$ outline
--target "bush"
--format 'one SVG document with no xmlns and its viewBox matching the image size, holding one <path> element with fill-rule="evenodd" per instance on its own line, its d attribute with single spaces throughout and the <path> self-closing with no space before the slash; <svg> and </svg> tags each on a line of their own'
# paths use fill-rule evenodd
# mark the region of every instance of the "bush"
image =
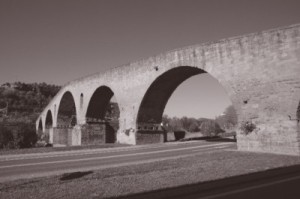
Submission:
<svg viewBox="0 0 300 199">
<path fill-rule="evenodd" d="M 201 129 L 201 133 L 205 136 L 217 136 L 219 134 L 224 132 L 225 131 L 221 129 L 218 123 L 213 120 L 209 120 L 205 121 L 201 124 L 200 129 Z"/>
<path fill-rule="evenodd" d="M 256 129 L 256 125 L 251 122 L 247 121 L 241 123 L 241 127 L 240 128 L 245 135 L 247 135 Z"/>
<path fill-rule="evenodd" d="M 38 139 L 37 140 L 37 136 L 34 124 L 30 124 L 22 123 L 24 124 L 20 124 L 19 131 L 18 140 L 19 138 L 19 144 L 20 148 L 29 148 L 35 146 L 36 143 Z"/>
<path fill-rule="evenodd" d="M 185 133 L 187 132 L 183 131 L 174 131 L 174 136 L 176 141 L 184 138 L 185 137 Z"/>
<path fill-rule="evenodd" d="M 27 148 L 34 147 L 37 141 L 37 136 L 35 130 L 35 125 L 30 123 L 13 123 L 8 125 L 0 124 L 0 148 L 16 149 L 17 148 Z"/>
<path fill-rule="evenodd" d="M 0 125 L 0 147 L 1 149 L 6 148 L 10 148 L 13 143 L 14 139 L 12 131 L 5 126 L 1 124 Z"/>
</svg>

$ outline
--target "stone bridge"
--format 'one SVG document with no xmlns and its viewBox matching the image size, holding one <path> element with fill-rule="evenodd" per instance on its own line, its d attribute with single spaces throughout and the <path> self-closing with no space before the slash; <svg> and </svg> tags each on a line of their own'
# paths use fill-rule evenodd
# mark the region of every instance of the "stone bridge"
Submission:
<svg viewBox="0 0 300 199">
<path fill-rule="evenodd" d="M 159 127 L 162 120 L 162 115 L 166 104 L 173 91 L 185 80 L 192 76 L 203 73 L 208 73 L 212 76 L 224 87 L 236 110 L 238 115 L 237 145 L 239 150 L 256 151 L 299 155 L 299 141 L 300 129 L 298 108 L 300 97 L 300 24 L 226 39 L 215 42 L 201 44 L 178 49 L 112 69 L 104 73 L 99 73 L 73 81 L 64 86 L 46 107 L 37 120 L 36 127 L 40 132 L 47 132 L 51 143 L 66 145 L 82 145 L 87 134 L 91 138 L 107 140 L 103 142 L 127 143 L 133 145 L 147 143 L 162 142 L 162 132 Z M 106 109 L 113 95 L 116 99 L 119 112 L 116 128 L 106 123 Z M 106 135 L 96 135 L 91 125 L 100 123 L 98 130 L 102 128 L 111 129 L 115 134 L 108 140 Z"/>
</svg>

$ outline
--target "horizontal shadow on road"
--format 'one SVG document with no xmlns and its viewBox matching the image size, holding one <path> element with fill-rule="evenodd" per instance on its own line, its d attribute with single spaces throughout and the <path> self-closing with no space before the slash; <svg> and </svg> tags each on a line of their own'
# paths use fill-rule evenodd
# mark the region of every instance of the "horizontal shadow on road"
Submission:
<svg viewBox="0 0 300 199">
<path fill-rule="evenodd" d="M 195 141 L 199 141 L 197 140 L 202 141 L 200 140 L 211 142 L 236 142 L 236 139 L 229 138 L 225 138 L 214 136 L 216 137 L 199 137 L 185 138 L 181 140 L 178 141 L 180 142 Z M 173 142 L 175 142 L 174 140 Z"/>
<path fill-rule="evenodd" d="M 61 181 L 70 180 L 77 179 L 93 173 L 92 171 L 89 171 L 85 172 L 76 172 L 63 174 L 63 175 L 60 179 Z"/>
<path fill-rule="evenodd" d="M 177 187 L 164 189 L 148 192 L 129 195 L 118 197 L 111 197 L 106 199 L 136 199 L 140 198 L 147 199 L 158 199 L 167 198 L 178 199 L 195 198 L 210 197 L 215 195 L 246 188 L 253 186 L 258 186 L 269 182 L 273 182 L 280 179 L 290 177 L 296 176 L 296 174 L 300 175 L 300 165 L 287 167 L 271 169 L 254 173 L 241 175 L 233 177 L 223 178 L 225 179 L 216 180 L 188 185 L 181 186 Z"/>
</svg>

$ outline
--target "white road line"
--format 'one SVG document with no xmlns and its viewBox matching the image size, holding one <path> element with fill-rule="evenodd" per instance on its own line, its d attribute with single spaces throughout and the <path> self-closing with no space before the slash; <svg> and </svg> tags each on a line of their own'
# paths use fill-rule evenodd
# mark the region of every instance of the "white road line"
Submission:
<svg viewBox="0 0 300 199">
<path fill-rule="evenodd" d="M 293 177 L 286 179 L 280 180 L 267 183 L 265 183 L 260 185 L 256 185 L 249 187 L 248 185 L 248 187 L 236 190 L 230 191 L 223 193 L 213 195 L 204 197 L 200 197 L 203 199 L 211 199 L 225 196 L 240 193 L 246 191 L 257 189 L 270 186 L 277 184 L 283 183 L 286 182 L 300 179 L 300 176 L 295 176 L 297 177 Z"/>
<path fill-rule="evenodd" d="M 169 149 L 165 150 L 148 152 L 144 152 L 128 154 L 117 155 L 102 157 L 83 158 L 79 159 L 71 160 L 61 160 L 44 162 L 34 163 L 18 164 L 14 165 L 0 166 L 0 169 L 17 167 L 30 166 L 38 165 L 53 164 L 59 163 L 74 162 L 82 161 L 95 160 L 107 159 L 111 158 L 124 157 L 139 155 L 158 154 L 156 153 L 171 152 L 169 151 L 175 152 L 173 151 L 187 150 L 199 148 L 206 148 L 218 146 L 223 145 L 228 145 L 232 143 L 220 143 L 218 144 L 209 145 L 201 146 L 197 146 L 184 148 L 176 149 Z"/>
<path fill-rule="evenodd" d="M 102 149 L 104 150 L 97 149 L 97 151 L 94 150 L 85 152 L 75 151 L 71 152 L 69 151 L 65 152 L 67 153 L 59 152 L 59 154 L 49 154 L 45 155 L 45 153 L 43 154 L 31 154 L 27 156 L 26 157 L 27 153 L 25 156 L 14 157 L 10 157 L 6 158 L 4 157 L 0 157 L 0 161 L 1 162 L 16 160 L 39 159 L 43 158 L 58 157 L 69 156 L 67 157 L 73 156 L 88 155 L 99 154 L 108 153 L 128 151 L 132 151 L 142 149 L 155 149 L 160 148 L 167 147 L 167 145 L 158 145 L 154 146 L 145 146 L 137 148 L 138 147 L 133 148 L 125 147 L 127 148 L 117 149 Z M 210 145 L 202 145 L 205 146 L 212 146 Z M 5 158 L 3 159 L 1 159 L 1 158 Z"/>
<path fill-rule="evenodd" d="M 140 149 L 156 148 L 160 148 L 165 147 L 167 146 L 144 146 L 142 147 L 131 147 L 111 148 L 93 149 L 86 151 L 79 151 L 81 150 L 75 151 L 66 151 L 52 152 L 46 153 L 48 152 L 43 153 L 27 154 L 19 155 L 21 154 L 15 155 L 8 155 L 8 157 L 3 156 L 1 157 L 0 155 L 0 162 L 1 162 L 13 160 L 35 159 L 53 157 L 73 156 L 85 155 L 94 154 L 99 154 L 111 152 L 128 151 L 132 151 Z"/>
<path fill-rule="evenodd" d="M 230 147 L 228 146 L 215 146 L 217 147 L 212 147 L 216 149 L 222 149 Z M 194 149 L 196 150 L 192 150 L 195 152 L 201 151 L 201 149 Z"/>
<path fill-rule="evenodd" d="M 59 154 L 55 153 L 56 154 L 49 154 L 45 153 L 39 154 L 26 154 L 25 158 L 24 156 L 12 157 L 10 158 L 0 157 L 0 162 L 2 162 L 14 160 L 34 159 L 48 158 L 51 157 L 75 156 L 86 155 L 100 154 L 114 152 L 132 151 L 142 149 L 153 149 L 165 147 L 167 146 L 151 146 L 143 147 L 145 146 L 137 148 L 138 147 L 133 148 L 129 148 L 115 149 L 102 149 L 93 150 L 85 152 L 79 151 L 71 151 L 59 152 Z M 5 158 L 6 159 L 1 159 L 1 158 Z"/>
</svg>

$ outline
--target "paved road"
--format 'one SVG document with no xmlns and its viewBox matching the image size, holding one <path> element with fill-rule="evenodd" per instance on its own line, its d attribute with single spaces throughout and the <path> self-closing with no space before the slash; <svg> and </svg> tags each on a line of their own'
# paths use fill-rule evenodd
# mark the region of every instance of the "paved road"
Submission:
<svg viewBox="0 0 300 199">
<path fill-rule="evenodd" d="M 191 155 L 195 154 L 221 150 L 232 149 L 236 149 L 236 144 L 229 142 L 216 142 L 194 141 L 195 142 L 173 143 L 132 147 L 126 147 L 110 149 L 104 149 L 62 152 L 57 152 L 41 154 L 14 155 L 6 156 L 0 156 L 0 182 L 23 178 L 28 178 L 58 174 L 61 174 L 66 172 L 85 171 L 116 166 L 125 165 L 136 164 L 145 162 L 149 162 L 157 160 L 174 158 Z"/>
</svg>

